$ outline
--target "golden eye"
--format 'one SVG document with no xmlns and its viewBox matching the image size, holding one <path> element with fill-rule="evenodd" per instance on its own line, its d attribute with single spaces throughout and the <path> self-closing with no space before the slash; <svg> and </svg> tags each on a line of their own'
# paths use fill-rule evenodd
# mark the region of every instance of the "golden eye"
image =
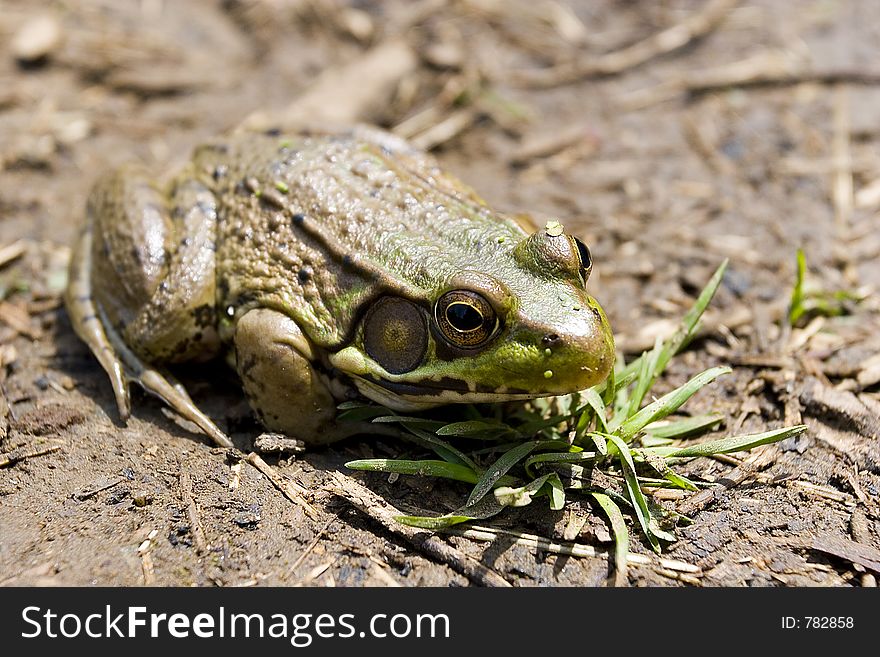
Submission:
<svg viewBox="0 0 880 657">
<path fill-rule="evenodd" d="M 576 238 L 573 238 L 576 246 L 580 262 L 580 269 L 585 285 L 589 278 L 592 268 L 592 257 L 589 248 L 580 240 Z"/>
<path fill-rule="evenodd" d="M 435 319 L 442 334 L 453 345 L 462 348 L 473 348 L 481 346 L 494 335 L 498 326 L 498 321 L 495 311 L 485 298 L 474 292 L 462 290 L 445 293 L 435 305 Z"/>
</svg>

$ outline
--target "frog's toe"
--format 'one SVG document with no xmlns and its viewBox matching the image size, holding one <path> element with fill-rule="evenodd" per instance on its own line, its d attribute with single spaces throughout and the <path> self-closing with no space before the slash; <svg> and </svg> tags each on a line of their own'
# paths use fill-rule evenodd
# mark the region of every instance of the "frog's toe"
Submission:
<svg viewBox="0 0 880 657">
<path fill-rule="evenodd" d="M 116 359 L 108 371 L 116 402 L 119 415 L 122 422 L 127 422 L 131 414 L 131 406 L 129 389 L 121 363 Z"/>
<path fill-rule="evenodd" d="M 219 429 L 214 422 L 199 409 L 186 392 L 182 385 L 171 381 L 169 375 L 165 375 L 152 368 L 146 367 L 138 374 L 137 381 L 143 388 L 159 397 L 185 419 L 194 423 L 210 438 L 220 447 L 234 448 L 234 445 L 224 432 Z"/>
<path fill-rule="evenodd" d="M 78 309 L 71 314 L 76 330 L 85 340 L 109 377 L 114 395 L 120 419 L 125 422 L 129 419 L 131 412 L 130 395 L 128 381 L 124 365 L 113 348 L 101 322 L 95 312 L 86 312 Z"/>
</svg>

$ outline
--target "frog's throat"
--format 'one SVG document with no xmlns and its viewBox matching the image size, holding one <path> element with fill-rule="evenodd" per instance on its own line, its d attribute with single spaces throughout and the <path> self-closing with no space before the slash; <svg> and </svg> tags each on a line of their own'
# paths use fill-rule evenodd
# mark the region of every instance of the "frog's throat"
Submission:
<svg viewBox="0 0 880 657">
<path fill-rule="evenodd" d="M 387 383 L 381 384 L 359 376 L 353 375 L 352 379 L 359 392 L 370 400 L 397 411 L 417 411 L 454 403 L 488 403 L 531 399 L 548 395 L 550 393 L 529 393 L 520 391 L 510 392 L 503 388 L 491 392 L 485 391 L 474 392 L 437 387 Z"/>
</svg>

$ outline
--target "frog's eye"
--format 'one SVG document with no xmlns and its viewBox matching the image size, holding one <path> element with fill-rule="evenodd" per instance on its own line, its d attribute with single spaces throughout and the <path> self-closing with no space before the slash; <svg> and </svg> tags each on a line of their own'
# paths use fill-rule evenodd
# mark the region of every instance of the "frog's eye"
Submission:
<svg viewBox="0 0 880 657">
<path fill-rule="evenodd" d="M 494 335 L 498 326 L 497 316 L 493 308 L 483 296 L 474 292 L 463 290 L 447 292 L 435 304 L 435 315 L 436 321 L 444 337 L 455 346 L 462 348 L 478 348 Z"/>
<path fill-rule="evenodd" d="M 592 257 L 589 248 L 580 240 L 574 237 L 573 239 L 577 248 L 580 264 L 580 271 L 585 285 L 588 280 L 592 269 Z"/>
<path fill-rule="evenodd" d="M 403 374 L 416 368 L 423 360 L 427 349 L 428 339 L 427 323 L 424 312 L 415 304 L 408 300 L 396 297 L 382 297 L 374 303 L 364 320 L 364 345 L 368 355 L 387 371 L 392 374 Z"/>
</svg>

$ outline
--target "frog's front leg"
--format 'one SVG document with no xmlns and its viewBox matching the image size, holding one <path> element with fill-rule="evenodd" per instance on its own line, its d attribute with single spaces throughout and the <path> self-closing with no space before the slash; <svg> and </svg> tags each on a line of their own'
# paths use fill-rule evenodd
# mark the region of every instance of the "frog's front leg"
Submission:
<svg viewBox="0 0 880 657">
<path fill-rule="evenodd" d="M 311 344 L 294 320 L 280 312 L 268 309 L 254 309 L 247 312 L 237 321 L 234 338 L 236 367 L 251 405 L 258 418 L 265 427 L 310 444 L 326 444 L 345 438 L 364 429 L 362 423 L 336 422 L 337 403 L 324 377 L 314 368 L 315 354 Z"/>
</svg>

